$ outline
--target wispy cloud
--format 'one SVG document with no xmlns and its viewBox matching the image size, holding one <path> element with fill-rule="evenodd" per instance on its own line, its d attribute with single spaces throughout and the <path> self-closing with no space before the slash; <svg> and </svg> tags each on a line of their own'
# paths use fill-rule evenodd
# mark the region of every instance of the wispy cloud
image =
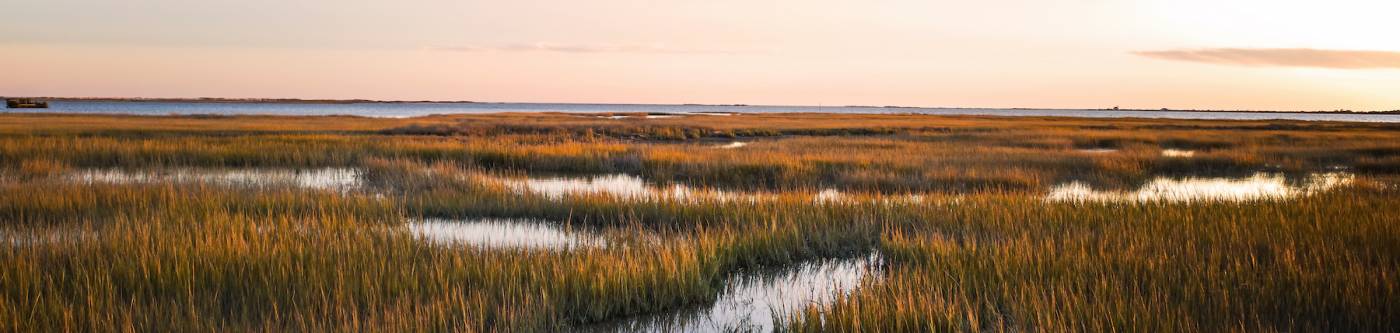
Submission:
<svg viewBox="0 0 1400 333">
<path fill-rule="evenodd" d="M 541 42 L 534 43 L 511 44 L 482 46 L 477 45 L 455 46 L 443 46 L 429 47 L 428 50 L 450 52 L 545 52 L 568 53 L 646 53 L 669 54 L 703 54 L 726 53 L 710 50 L 671 47 L 664 44 L 568 44 Z"/>
<path fill-rule="evenodd" d="M 1356 50 L 1336 50 L 1297 48 L 1212 48 L 1210 49 L 1195 49 L 1133 52 L 1135 54 L 1147 57 L 1170 60 L 1231 65 L 1256 66 L 1309 67 L 1344 69 L 1400 69 L 1400 52 Z"/>
</svg>

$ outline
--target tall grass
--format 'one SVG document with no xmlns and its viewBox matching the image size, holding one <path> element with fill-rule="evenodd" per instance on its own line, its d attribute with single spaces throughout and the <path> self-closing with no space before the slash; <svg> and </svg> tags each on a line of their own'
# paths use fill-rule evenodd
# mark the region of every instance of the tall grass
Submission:
<svg viewBox="0 0 1400 333">
<path fill-rule="evenodd" d="M 0 250 L 0 329 L 26 331 L 131 329 L 144 331 L 235 330 L 546 330 L 712 301 L 728 273 L 747 267 L 787 264 L 797 260 L 850 253 L 873 246 L 876 238 L 872 225 L 839 225 L 837 220 L 804 220 L 769 213 L 750 221 L 731 221 L 681 233 L 642 227 L 643 223 L 618 220 L 606 233 L 623 241 L 654 232 L 662 242 L 626 241 L 615 247 L 559 252 L 442 247 L 413 239 L 402 226 L 404 211 L 375 195 L 302 190 L 253 190 L 201 185 L 48 185 L 49 191 L 35 195 L 32 182 L 0 189 L 0 214 L 7 223 L 0 233 L 13 245 Z"/>
<path fill-rule="evenodd" d="M 681 182 L 754 190 L 794 190 L 826 187 L 865 192 L 1038 192 L 1060 182 L 1081 181 L 1100 186 L 1129 187 L 1162 175 L 1239 176 L 1265 170 L 1298 174 L 1339 167 L 1370 175 L 1396 175 L 1400 128 L 1387 124 L 1369 124 L 1245 121 L 1125 120 L 986 117 L 782 115 L 706 116 L 624 121 L 555 114 L 528 115 L 444 116 L 416 119 L 340 119 L 356 128 L 390 128 L 382 131 L 327 131 L 337 119 L 256 117 L 177 118 L 89 116 L 58 116 L 56 124 L 17 125 L 28 121 L 53 120 L 14 115 L 0 116 L 0 123 L 16 124 L 0 131 L 0 170 L 21 170 L 24 161 L 46 161 L 75 168 L 139 168 L 185 166 L 222 167 L 301 167 L 358 166 L 372 159 L 408 159 L 425 163 L 452 162 L 497 171 L 568 173 L 629 173 L 659 182 Z M 703 128 L 707 136 L 668 139 L 645 135 L 653 130 Z M 739 137 L 757 142 L 741 149 L 713 149 L 713 138 Z M 449 129 L 437 134 L 390 130 L 404 124 L 427 124 Z M 1162 148 L 1194 150 L 1192 158 L 1162 157 Z M 1113 148 L 1118 152 L 1092 155 L 1075 150 L 1086 148 Z M 605 129 L 605 134 L 583 135 L 572 131 Z M 881 128 L 877 133 L 850 129 Z M 82 124 L 93 131 L 74 132 Z M 275 126 L 274 132 L 260 126 Z"/>
<path fill-rule="evenodd" d="M 916 217 L 889 226 L 881 246 L 892 264 L 884 280 L 867 282 L 860 290 L 828 307 L 811 307 L 787 321 L 787 330 L 802 331 L 1390 331 L 1400 311 L 1394 300 L 1400 297 L 1396 274 L 1400 272 L 1400 209 L 1394 190 L 1361 187 L 1293 200 L 1245 203 L 1147 204 L 1060 204 L 1018 199 L 979 199 L 916 213 Z"/>
<path fill-rule="evenodd" d="M 783 315 L 782 329 L 808 331 L 1202 331 L 1382 331 L 1395 325 L 1400 242 L 1399 128 L 1385 124 L 1124 119 L 1091 119 L 789 114 L 614 120 L 563 114 L 458 115 L 405 119 L 342 117 L 160 117 L 0 114 L 0 331 L 552 331 L 710 302 L 733 272 L 880 250 L 888 267 L 834 304 Z M 1301 174 L 1337 170 L 1358 173 L 1357 185 L 1299 198 L 1242 202 L 1050 202 L 1042 199 L 1050 185 L 1081 180 L 1097 186 L 1131 187 L 1158 176 L 1231 176 L 1265 171 Z M 445 246 L 416 239 L 403 224 L 417 218 L 521 217 L 596 231 L 608 239 L 608 247 L 550 251 Z M 73 183 L 65 176 L 86 168 L 158 169 L 355 167 L 367 186 L 351 191 L 183 182 L 124 184 Z M 545 173 L 628 173 L 661 184 L 765 193 L 765 200 L 676 199 L 579 194 L 551 197 L 512 189 L 489 180 Z M 825 188 L 846 191 L 849 201 L 819 202 L 811 198 Z M 1166 148 L 1196 151 L 1190 158 L 1162 156 Z M 752 143 L 734 150 L 713 147 L 730 139 Z M 1087 153 L 1077 149 L 1116 149 L 1111 153 Z M 922 200 L 894 200 L 918 193 Z"/>
</svg>

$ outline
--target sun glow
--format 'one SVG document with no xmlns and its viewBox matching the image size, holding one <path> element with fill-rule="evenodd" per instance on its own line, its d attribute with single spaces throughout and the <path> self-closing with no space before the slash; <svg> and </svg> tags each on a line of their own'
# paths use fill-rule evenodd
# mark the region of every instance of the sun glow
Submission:
<svg viewBox="0 0 1400 333">
<path fill-rule="evenodd" d="M 1400 68 L 1306 61 L 1378 51 L 1400 52 L 1400 21 L 1390 17 L 1400 11 L 1400 2 L 1375 0 L 1305 1 L 1227 1 L 1189 0 L 1057 1 L 1010 0 L 987 2 L 911 1 L 775 0 L 761 4 L 740 0 L 638 4 L 634 0 L 489 2 L 427 0 L 394 2 L 307 0 L 289 4 L 282 2 L 144 0 L 135 2 L 48 0 L 15 3 L 6 11 L 28 13 L 0 20 L 1 94 L 18 96 L 216 97 L 437 100 L 610 103 L 953 106 L 958 107 L 1094 107 L 1310 110 L 1393 110 L 1400 107 Z M 1145 56 L 1143 52 L 1240 49 L 1264 61 L 1197 61 Z M 1324 51 L 1313 55 L 1286 52 L 1297 48 Z"/>
<path fill-rule="evenodd" d="M 1400 38 L 1395 38 L 1395 32 L 1400 30 L 1400 22 L 1394 19 L 1395 13 L 1400 13 L 1400 2 L 1384 0 L 1364 0 L 1320 1 L 1292 0 L 1185 1 L 1154 0 L 1145 4 L 1142 10 L 1152 16 L 1159 30 L 1163 30 L 1186 47 L 1274 47 L 1400 51 Z"/>
</svg>

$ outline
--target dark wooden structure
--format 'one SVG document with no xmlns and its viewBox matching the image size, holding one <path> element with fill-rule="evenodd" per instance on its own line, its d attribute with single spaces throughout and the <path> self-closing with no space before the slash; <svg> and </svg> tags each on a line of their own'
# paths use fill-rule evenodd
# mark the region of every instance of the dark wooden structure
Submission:
<svg viewBox="0 0 1400 333">
<path fill-rule="evenodd" d="M 6 99 L 6 107 L 14 109 L 15 108 L 48 108 L 48 103 L 44 101 L 38 101 L 30 99 Z"/>
</svg>

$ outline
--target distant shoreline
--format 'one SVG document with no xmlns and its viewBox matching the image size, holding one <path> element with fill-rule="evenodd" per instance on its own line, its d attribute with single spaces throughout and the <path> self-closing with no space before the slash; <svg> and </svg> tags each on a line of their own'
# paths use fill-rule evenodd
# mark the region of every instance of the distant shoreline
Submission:
<svg viewBox="0 0 1400 333">
<path fill-rule="evenodd" d="M 274 103 L 289 104 L 407 104 L 411 103 L 418 104 L 436 103 L 441 104 L 473 104 L 478 102 L 470 101 L 443 101 L 421 100 L 381 100 L 359 99 L 305 99 L 283 98 L 118 98 L 98 97 L 94 98 L 80 97 L 27 97 L 32 99 L 49 101 L 68 102 L 111 102 L 115 103 L 126 102 L 150 102 L 173 103 L 211 103 L 244 104 Z"/>
<path fill-rule="evenodd" d="M 1085 111 L 1104 111 L 1108 112 L 1117 111 L 1146 112 L 1194 112 L 1235 113 L 1294 113 L 1317 114 L 1360 114 L 1364 115 L 1369 114 L 1400 114 L 1400 110 L 1370 111 L 1339 110 L 1313 111 L 1288 111 L 1266 110 L 1223 110 L 1201 109 L 1082 109 Z M 1012 109 L 1013 110 L 1019 110 L 1022 108 Z"/>
<path fill-rule="evenodd" d="M 1135 109 L 1131 108 L 1113 109 L 1071 108 L 1028 108 L 1024 107 L 1004 108 L 958 107 L 924 107 L 902 106 L 874 106 L 848 105 L 844 108 L 871 108 L 894 109 L 928 109 L 932 110 L 947 109 L 956 110 L 960 109 L 971 110 L 1056 110 L 1079 111 L 1096 111 L 1113 112 L 1117 111 L 1138 112 L 1204 112 L 1227 113 L 1293 113 L 1316 114 L 1400 114 L 1400 109 L 1394 110 L 1368 111 L 1342 110 L 1291 111 L 1281 110 L 1227 110 L 1205 109 L 1172 109 L 1168 108 L 1154 109 Z"/>
<path fill-rule="evenodd" d="M 113 97 L 23 97 L 37 100 L 67 102 L 113 102 L 202 103 L 247 104 L 273 103 L 288 104 L 548 104 L 601 105 L 634 105 L 643 106 L 648 105 L 669 106 L 776 107 L 813 107 L 846 108 L 951 110 L 1046 110 L 1091 111 L 1169 112 L 1259 113 L 1347 114 L 1400 114 L 1400 109 L 1394 110 L 1363 111 L 1345 110 L 1286 111 L 1280 110 L 1228 110 L 1206 109 L 1128 109 L 1064 108 L 1028 108 L 1024 107 L 1006 108 L 972 107 L 873 106 L 859 105 L 833 106 L 785 105 L 715 104 L 639 104 L 617 103 L 553 103 L 531 102 L 483 102 L 462 100 L 458 101 L 428 100 L 383 100 L 361 99 L 307 99 L 285 98 L 135 98 Z M 6 98 L 21 98 L 12 96 Z"/>
</svg>

